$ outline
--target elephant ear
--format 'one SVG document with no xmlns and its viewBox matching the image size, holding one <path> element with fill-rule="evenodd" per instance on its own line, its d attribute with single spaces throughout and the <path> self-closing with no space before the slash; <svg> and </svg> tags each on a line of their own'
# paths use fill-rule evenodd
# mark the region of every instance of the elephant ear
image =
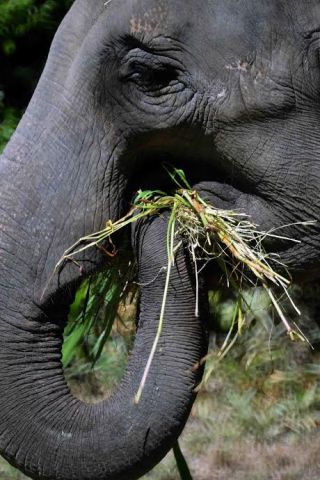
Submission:
<svg viewBox="0 0 320 480">
<path fill-rule="evenodd" d="M 9 461 L 34 479 L 67 480 L 135 480 L 154 466 L 167 452 L 180 434 L 189 414 L 195 395 L 194 389 L 201 377 L 201 370 L 194 367 L 206 353 L 207 333 L 204 318 L 206 314 L 206 303 L 201 301 L 201 316 L 195 317 L 196 292 L 194 272 L 182 244 L 178 249 L 169 282 L 163 330 L 139 403 L 134 401 L 150 354 L 157 330 L 167 273 L 162 269 L 167 263 L 166 240 L 167 217 L 163 216 L 150 219 L 135 226 L 132 236 L 139 267 L 139 282 L 141 290 L 137 333 L 126 373 L 119 387 L 110 399 L 90 406 L 73 397 L 66 384 L 60 360 L 63 329 L 59 312 L 46 311 L 30 303 L 27 319 L 20 307 L 21 292 L 12 292 L 11 308 L 2 310 L 0 325 L 0 390 L 0 451 Z"/>
</svg>

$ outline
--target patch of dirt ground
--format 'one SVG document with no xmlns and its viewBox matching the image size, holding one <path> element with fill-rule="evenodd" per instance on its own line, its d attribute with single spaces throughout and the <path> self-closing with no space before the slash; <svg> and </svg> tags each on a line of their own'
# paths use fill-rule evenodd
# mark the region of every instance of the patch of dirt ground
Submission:
<svg viewBox="0 0 320 480">
<path fill-rule="evenodd" d="M 197 437 L 199 437 L 199 421 L 191 420 L 187 426 L 180 443 L 184 454 L 187 459 L 194 480 L 320 480 L 320 432 L 300 435 L 291 434 L 270 442 L 254 440 L 248 437 L 241 440 L 231 441 L 224 441 L 218 438 L 207 439 L 199 438 L 197 445 Z M 149 480 L 180 480 L 172 454 L 170 452 L 163 462 L 145 477 Z"/>
</svg>

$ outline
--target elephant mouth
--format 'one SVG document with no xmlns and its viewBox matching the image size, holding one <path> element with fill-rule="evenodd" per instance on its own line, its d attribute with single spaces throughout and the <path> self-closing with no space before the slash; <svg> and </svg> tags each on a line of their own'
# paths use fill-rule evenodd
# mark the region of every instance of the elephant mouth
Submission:
<svg viewBox="0 0 320 480">
<path fill-rule="evenodd" d="M 229 171 L 217 152 L 210 137 L 206 137 L 200 130 L 179 127 L 179 129 L 169 129 L 137 136 L 132 141 L 128 142 L 126 153 L 120 158 L 119 163 L 127 176 L 131 194 L 140 189 L 164 189 L 164 191 L 171 191 L 173 186 L 172 182 L 164 166 L 169 165 L 175 168 L 183 169 L 190 185 L 195 185 L 204 180 L 211 182 L 218 182 L 222 184 L 234 183 Z M 240 176 L 237 181 L 240 183 Z"/>
<path fill-rule="evenodd" d="M 177 188 L 172 182 L 164 166 L 169 165 L 183 170 L 190 185 L 201 193 L 202 197 L 218 209 L 231 210 L 244 215 L 262 232 L 266 233 L 263 240 L 262 245 L 266 252 L 275 254 L 276 262 L 272 264 L 276 268 L 281 269 L 280 262 L 285 264 L 294 278 L 301 279 L 301 272 L 307 271 L 313 277 L 319 277 L 319 264 L 317 244 L 318 233 L 315 226 L 306 222 L 297 223 L 283 220 L 286 216 L 285 207 L 286 203 L 280 198 L 274 199 L 263 192 L 261 185 L 254 182 L 253 178 L 249 178 L 247 171 L 236 166 L 234 162 L 226 157 L 218 151 L 211 136 L 204 135 L 202 129 L 179 127 L 136 136 L 132 141 L 128 142 L 126 153 L 121 157 L 119 164 L 124 172 L 130 186 L 125 193 L 126 205 L 130 205 L 133 196 L 137 190 L 160 190 L 170 193 Z M 310 250 L 310 257 L 299 253 L 307 246 Z M 305 244 L 314 238 L 314 246 Z"/>
<path fill-rule="evenodd" d="M 273 210 L 273 206 L 260 195 L 256 187 L 247 177 L 243 171 L 236 171 L 230 167 L 230 162 L 217 151 L 210 136 L 205 136 L 201 130 L 179 126 L 179 128 L 167 129 L 136 136 L 127 143 L 124 153 L 118 159 L 117 166 L 125 178 L 127 186 L 121 194 L 123 198 L 121 212 L 123 216 L 129 211 L 133 197 L 138 190 L 160 190 L 171 193 L 177 188 L 168 174 L 166 164 L 181 169 L 185 172 L 188 182 L 210 203 L 217 208 L 232 210 L 244 214 L 263 231 L 268 232 L 280 228 L 280 237 L 291 237 L 300 240 L 290 228 L 282 230 L 278 213 Z M 106 249 L 102 251 L 86 253 L 84 257 L 75 257 L 76 262 L 83 265 L 83 269 L 71 264 L 66 265 L 62 273 L 61 289 L 59 278 L 54 294 L 49 297 L 41 308 L 49 315 L 54 314 L 60 318 L 60 324 L 65 325 L 70 307 L 77 289 L 84 279 L 97 273 L 103 268 L 107 271 L 112 264 L 112 259 L 106 255 Z M 267 252 L 278 254 L 279 260 L 283 257 L 294 274 L 297 258 L 297 245 L 290 240 L 266 236 L 263 243 Z M 130 248 L 129 231 L 115 238 L 115 248 L 119 248 L 118 257 Z M 208 283 L 212 283 L 212 278 L 219 278 L 219 269 L 211 265 Z M 131 260 L 135 254 L 130 250 Z"/>
<path fill-rule="evenodd" d="M 166 166 L 170 166 L 177 169 L 182 169 L 191 187 L 198 191 L 215 208 L 234 211 L 243 214 L 249 218 L 264 231 L 268 231 L 280 226 L 272 206 L 259 192 L 256 186 L 243 169 L 236 169 L 232 161 L 226 158 L 217 150 L 211 137 L 206 135 L 200 130 L 179 127 L 179 129 L 170 129 L 137 136 L 133 141 L 129 142 L 125 153 L 119 160 L 119 165 L 127 180 L 128 188 L 124 195 L 128 209 L 135 193 L 139 190 L 161 190 L 170 194 L 178 188 L 168 173 Z M 266 237 L 265 243 L 267 248 L 272 247 L 277 251 L 287 247 L 285 242 Z"/>
</svg>

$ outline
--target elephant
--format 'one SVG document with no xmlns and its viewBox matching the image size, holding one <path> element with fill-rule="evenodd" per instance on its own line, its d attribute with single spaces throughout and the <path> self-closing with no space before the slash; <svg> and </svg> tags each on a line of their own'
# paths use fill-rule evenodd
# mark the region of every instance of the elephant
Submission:
<svg viewBox="0 0 320 480">
<path fill-rule="evenodd" d="M 64 251 L 81 237 L 102 228 L 107 219 L 120 219 L 128 210 L 136 188 L 169 188 L 162 166 L 163 160 L 185 169 L 192 186 L 218 207 L 244 212 L 265 231 L 286 225 L 285 236 L 295 238 L 296 242 L 270 236 L 264 240 L 265 250 L 275 252 L 296 280 L 319 277 L 320 225 L 301 222 L 319 219 L 320 207 L 320 0 L 150 0 L 76 0 L 56 33 L 41 79 L 19 126 L 0 159 L 0 452 L 9 462 L 35 480 L 135 480 L 147 472 L 168 452 L 183 429 L 195 397 L 195 389 L 201 377 L 201 368 L 195 367 L 208 351 L 206 278 L 200 279 L 200 313 L 195 315 L 195 277 L 187 249 L 180 245 L 170 279 L 164 328 L 140 402 L 134 400 L 156 331 L 165 279 L 166 251 L 165 238 L 169 215 L 165 213 L 140 223 L 118 238 L 121 243 L 129 237 L 139 266 L 141 290 L 136 337 L 125 376 L 112 398 L 91 406 L 73 397 L 66 384 L 61 363 L 61 346 L 68 309 L 80 280 L 107 266 L 104 254 L 94 250 L 84 253 L 81 270 L 70 262 L 55 277 L 51 274 Z"/>
</svg>

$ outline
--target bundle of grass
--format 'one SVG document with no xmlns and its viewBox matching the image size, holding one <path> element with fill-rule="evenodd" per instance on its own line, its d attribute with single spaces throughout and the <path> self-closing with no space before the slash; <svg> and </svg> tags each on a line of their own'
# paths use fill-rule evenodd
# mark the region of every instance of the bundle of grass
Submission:
<svg viewBox="0 0 320 480">
<path fill-rule="evenodd" d="M 297 325 L 291 325 L 287 319 L 274 292 L 279 289 L 290 299 L 292 307 L 299 313 L 288 292 L 290 282 L 289 275 L 280 274 L 270 266 L 270 260 L 281 265 L 281 270 L 286 271 L 285 266 L 280 263 L 276 255 L 265 253 L 262 243 L 267 236 L 296 241 L 276 234 L 275 230 L 268 232 L 261 232 L 255 224 L 243 213 L 218 209 L 211 205 L 196 191 L 190 186 L 183 171 L 165 167 L 172 180 L 175 189 L 172 194 L 157 190 L 149 191 L 138 191 L 131 209 L 124 217 L 115 222 L 109 220 L 103 230 L 82 238 L 67 250 L 57 265 L 59 269 L 68 259 L 73 261 L 74 256 L 91 247 L 103 248 L 104 242 L 111 241 L 111 236 L 121 229 L 144 217 L 161 214 L 164 210 L 170 211 L 167 233 L 167 245 L 168 261 L 166 267 L 166 282 L 163 294 L 162 306 L 159 316 L 158 330 L 154 342 L 135 401 L 139 402 L 161 334 L 164 321 L 168 286 L 176 250 L 183 240 L 188 246 L 194 263 L 197 285 L 200 266 L 213 260 L 218 264 L 228 286 L 237 292 L 237 302 L 230 331 L 218 355 L 221 358 L 228 352 L 245 326 L 244 305 L 246 301 L 242 293 L 246 286 L 259 285 L 266 291 L 291 340 L 308 341 Z M 119 305 L 123 290 L 113 286 L 110 301 L 112 308 L 107 321 L 108 326 L 103 337 L 105 342 L 111 330 L 112 320 Z M 198 316 L 198 303 L 194 307 Z M 97 351 L 101 353 L 102 343 Z M 176 244 L 177 237 L 181 240 Z"/>
</svg>

